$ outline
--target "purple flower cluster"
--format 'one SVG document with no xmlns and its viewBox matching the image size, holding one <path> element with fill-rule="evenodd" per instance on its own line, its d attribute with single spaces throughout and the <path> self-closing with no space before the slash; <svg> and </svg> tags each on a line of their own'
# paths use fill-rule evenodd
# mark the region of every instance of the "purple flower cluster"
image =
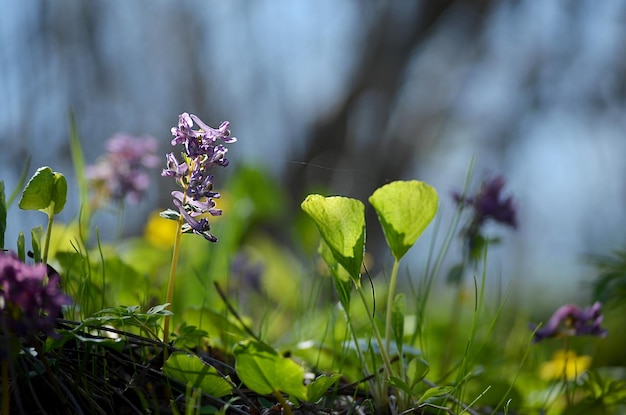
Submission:
<svg viewBox="0 0 626 415">
<path fill-rule="evenodd" d="M 134 203 L 138 203 L 145 191 L 149 186 L 150 178 L 147 172 L 150 168 L 156 167 L 160 161 L 157 155 L 158 145 L 157 140 L 150 136 L 136 137 L 127 134 L 119 133 L 108 139 L 105 146 L 106 153 L 96 164 L 87 168 L 86 175 L 96 190 L 107 199 L 110 198 L 116 201 L 122 201 L 127 197 Z"/>
<path fill-rule="evenodd" d="M 0 330 L 8 329 L 12 333 L 18 336 L 31 336 L 42 332 L 49 335 L 53 333 L 56 318 L 60 316 L 62 306 L 71 303 L 71 299 L 64 294 L 59 287 L 59 274 L 48 275 L 48 283 L 44 284 L 47 268 L 44 264 L 29 265 L 19 260 L 14 253 L 0 252 Z"/>
<path fill-rule="evenodd" d="M 601 327 L 603 319 L 601 311 L 601 303 L 597 302 L 588 308 L 582 309 L 575 305 L 565 305 L 558 308 L 550 318 L 545 326 L 535 331 L 533 341 L 538 342 L 547 338 L 569 336 L 575 336 L 590 335 L 598 337 L 606 337 L 607 331 Z M 530 330 L 535 330 L 538 326 L 535 324 L 529 324 Z"/>
<path fill-rule="evenodd" d="M 236 143 L 236 138 L 230 136 L 229 124 L 226 120 L 216 129 L 210 127 L 193 114 L 184 113 L 179 116 L 178 126 L 171 129 L 173 137 L 171 142 L 172 146 L 183 144 L 186 150 L 181 154 L 183 160 L 180 164 L 173 153 L 167 154 L 167 168 L 163 170 L 162 176 L 174 177 L 184 191 L 172 191 L 173 201 L 178 210 L 176 217 L 184 218 L 183 233 L 195 233 L 212 242 L 216 242 L 217 238 L 210 232 L 210 226 L 207 215 L 216 216 L 221 215 L 222 211 L 216 208 L 214 199 L 218 199 L 221 195 L 213 190 L 213 178 L 212 169 L 216 166 L 226 167 L 229 163 L 225 156 L 228 150 L 222 143 Z M 194 122 L 200 129 L 194 130 Z M 168 212 L 164 212 L 164 217 L 169 217 Z"/>
</svg>

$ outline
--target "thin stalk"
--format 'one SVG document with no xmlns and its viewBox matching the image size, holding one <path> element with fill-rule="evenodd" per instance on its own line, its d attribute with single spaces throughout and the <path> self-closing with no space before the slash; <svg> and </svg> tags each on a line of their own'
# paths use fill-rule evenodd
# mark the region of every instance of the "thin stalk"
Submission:
<svg viewBox="0 0 626 415">
<path fill-rule="evenodd" d="M 293 415 L 291 408 L 286 401 L 282 394 L 278 390 L 274 390 L 274 394 L 278 401 L 282 407 L 286 415 Z"/>
<path fill-rule="evenodd" d="M 394 302 L 395 289 L 397 282 L 397 277 L 399 266 L 399 260 L 394 257 L 394 262 L 392 270 L 388 293 L 386 314 L 385 331 L 385 349 L 388 354 L 390 350 L 391 334 L 392 320 L 393 300 Z"/>
<path fill-rule="evenodd" d="M 182 233 L 183 218 L 181 214 L 177 223 L 177 227 L 173 250 L 167 293 L 166 302 L 168 304 L 167 309 L 171 308 L 175 283 L 176 272 L 180 249 L 180 245 Z M 164 325 L 163 342 L 167 345 L 169 337 L 169 331 L 170 315 L 165 315 L 164 320 Z M 167 347 L 165 350 L 165 355 L 166 353 Z"/>
<path fill-rule="evenodd" d="M 50 242 L 51 239 L 52 227 L 54 220 L 54 213 L 51 213 L 48 217 L 48 222 L 47 226 L 45 243 L 43 251 L 43 257 L 42 259 L 44 264 L 48 264 L 47 263 L 48 254 Z"/>
<path fill-rule="evenodd" d="M 376 402 L 380 401 L 383 396 L 386 400 L 386 395 L 384 392 L 384 388 L 381 387 L 380 383 L 377 384 L 376 379 L 376 369 L 377 368 L 373 367 L 374 373 L 372 376 L 367 369 L 367 362 L 364 354 L 361 350 L 358 339 L 358 335 L 354 326 L 348 310 L 344 304 L 342 304 L 343 306 L 347 324 L 347 327 L 351 334 L 354 342 L 357 355 L 361 362 L 363 369 L 363 373 L 366 378 L 373 376 L 373 380 L 371 382 L 372 389 L 372 393 Z"/>
<path fill-rule="evenodd" d="M 465 373 L 468 367 L 469 356 L 470 350 L 473 345 L 478 327 L 478 321 L 480 316 L 480 312 L 484 304 L 484 296 L 486 281 L 487 256 L 488 246 L 485 246 L 483 253 L 483 270 L 481 276 L 481 285 L 479 290 L 476 276 L 474 276 L 475 303 L 471 329 L 469 337 L 466 344 L 466 347 L 457 378 L 456 386 L 459 391 L 459 401 L 463 401 L 463 396 L 465 389 L 465 379 L 469 374 Z"/>
<path fill-rule="evenodd" d="M 365 308 L 366 313 L 374 334 L 376 340 L 380 350 L 381 355 L 385 369 L 386 374 L 388 377 L 393 375 L 393 371 L 390 359 L 386 349 L 384 347 L 384 343 L 370 309 L 362 289 L 360 285 L 357 285 L 357 291 L 361 298 L 363 304 Z"/>
</svg>

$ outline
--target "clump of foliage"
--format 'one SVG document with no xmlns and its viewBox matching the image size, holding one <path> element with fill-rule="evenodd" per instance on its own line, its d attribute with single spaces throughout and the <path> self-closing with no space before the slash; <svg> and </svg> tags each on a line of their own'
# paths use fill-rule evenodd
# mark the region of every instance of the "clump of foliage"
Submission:
<svg viewBox="0 0 626 415">
<path fill-rule="evenodd" d="M 69 224 L 56 224 L 55 217 L 64 209 L 69 190 L 64 175 L 45 166 L 37 170 L 22 191 L 18 207 L 46 213 L 47 225 L 33 228 L 28 249 L 23 232 L 18 238 L 16 251 L 0 253 L 0 317 L 1 413 L 128 413 L 197 414 L 220 413 L 255 414 L 286 413 L 495 414 L 534 413 L 619 413 L 626 402 L 624 373 L 593 367 L 593 343 L 588 339 L 607 337 L 600 301 L 585 309 L 571 303 L 561 307 L 544 324 L 529 324 L 527 310 L 508 311 L 503 301 L 493 307 L 486 295 L 488 249 L 501 241 L 486 232 L 486 222 L 517 228 L 516 204 L 511 196 L 503 196 L 504 178 L 488 178 L 472 194 L 469 177 L 464 190 L 453 194 L 457 209 L 442 244 L 429 250 L 418 287 L 402 279 L 401 264 L 428 227 L 436 220 L 441 201 L 435 188 L 419 180 L 395 180 L 374 190 L 368 199 L 383 230 L 392 263 L 390 274 L 371 275 L 367 267 L 365 203 L 339 195 L 310 194 L 301 204 L 302 212 L 286 214 L 280 189 L 261 171 L 240 166 L 217 193 L 213 183 L 219 167 L 228 167 L 227 144 L 235 143 L 227 121 L 212 129 L 194 114 L 182 113 L 172 132 L 171 146 L 183 146 L 179 156 L 168 152 L 162 176 L 173 178 L 179 189 L 171 192 L 174 208 L 149 217 L 144 237 L 123 237 L 123 220 L 119 219 L 119 236 L 113 244 L 102 241 L 94 219 L 97 213 L 107 214 L 109 204 L 121 218 L 126 203 L 139 203 L 150 188 L 150 170 L 156 166 L 156 139 L 117 134 L 106 143 L 106 153 L 93 166 L 85 166 L 77 127 L 72 119 L 70 140 L 81 202 L 81 214 Z M 286 217 L 293 218 L 293 247 L 282 246 L 262 231 L 273 222 L 283 227 Z M 27 165 L 21 183 L 7 200 L 0 180 L 0 240 L 3 250 L 8 211 L 25 183 Z M 462 259 L 448 269 L 447 286 L 434 287 L 456 235 L 462 244 Z M 596 292 L 619 277 L 601 275 Z"/>
</svg>

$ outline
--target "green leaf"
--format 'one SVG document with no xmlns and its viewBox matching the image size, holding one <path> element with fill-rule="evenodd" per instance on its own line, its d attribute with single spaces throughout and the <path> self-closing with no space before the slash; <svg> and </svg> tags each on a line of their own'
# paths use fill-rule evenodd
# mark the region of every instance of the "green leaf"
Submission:
<svg viewBox="0 0 626 415">
<path fill-rule="evenodd" d="M 395 341 L 398 348 L 400 355 L 402 352 L 403 341 L 404 333 L 404 319 L 406 307 L 406 299 L 404 294 L 401 293 L 396 295 L 393 302 L 392 313 L 392 331 L 394 335 Z"/>
<path fill-rule="evenodd" d="M 412 246 L 435 216 L 438 206 L 438 197 L 434 188 L 423 182 L 413 180 L 411 181 L 396 181 L 380 187 L 370 196 L 369 201 L 376 211 L 388 244 L 395 258 L 399 261 Z"/>
<path fill-rule="evenodd" d="M 175 352 L 168 358 L 163 367 L 163 372 L 169 377 L 179 381 L 184 384 L 189 385 L 195 389 L 201 389 L 204 394 L 216 397 L 220 397 L 230 395 L 232 391 L 232 386 L 228 377 L 224 377 L 218 373 L 215 368 L 205 363 L 197 356 L 181 352 Z"/>
<path fill-rule="evenodd" d="M 422 381 L 430 370 L 430 366 L 424 359 L 420 358 L 413 358 L 409 363 L 407 367 L 406 372 L 407 380 L 409 384 L 412 390 L 418 383 Z"/>
<path fill-rule="evenodd" d="M 7 211 L 5 195 L 5 188 L 4 181 L 0 180 L 0 249 L 4 249 L 4 241 L 7 223 Z"/>
<path fill-rule="evenodd" d="M 42 258 L 41 241 L 44 234 L 44 230 L 42 226 L 38 226 L 31 229 L 31 241 L 33 254 L 33 258 L 36 263 L 42 263 Z"/>
<path fill-rule="evenodd" d="M 55 172 L 54 174 L 55 178 L 53 199 L 54 207 L 53 211 L 55 215 L 60 213 L 63 209 L 65 205 L 67 198 L 67 190 L 68 190 L 66 178 L 61 173 Z"/>
<path fill-rule="evenodd" d="M 46 166 L 38 169 L 27 184 L 18 205 L 22 210 L 38 210 L 50 215 L 60 213 L 65 205 L 67 194 L 67 183 L 65 178 L 61 173 L 53 172 L 51 168 Z"/>
<path fill-rule="evenodd" d="M 25 236 L 24 234 L 21 230 L 18 235 L 17 242 L 17 254 L 20 261 L 25 262 L 26 255 L 25 244 Z"/>
<path fill-rule="evenodd" d="M 346 311 L 348 311 L 350 307 L 351 290 L 352 288 L 350 276 L 343 266 L 338 263 L 327 244 L 322 239 L 318 251 L 320 255 L 324 260 L 330 269 L 333 280 L 333 283 L 338 294 L 340 302 Z"/>
<path fill-rule="evenodd" d="M 316 194 L 311 194 L 301 204 L 302 209 L 313 219 L 323 239 L 327 244 L 336 260 L 343 266 L 354 279 L 358 280 L 363 259 L 365 243 L 365 216 L 363 203 L 355 199 L 337 196 L 326 197 Z"/>
<path fill-rule="evenodd" d="M 177 221 L 180 219 L 180 212 L 172 210 L 173 209 L 168 209 L 159 213 L 160 216 L 166 219 Z"/>
<path fill-rule="evenodd" d="M 323 397 L 326 392 L 335 384 L 336 384 L 341 377 L 341 374 L 333 374 L 329 376 L 325 375 L 321 375 L 316 378 L 312 383 L 307 386 L 307 400 L 310 402 L 316 402 Z"/>
<path fill-rule="evenodd" d="M 408 384 L 401 379 L 397 377 L 393 376 L 390 376 L 389 381 L 390 384 L 395 387 L 410 395 L 411 395 L 412 391 Z"/>
<path fill-rule="evenodd" d="M 55 337 L 49 337 L 46 341 L 44 350 L 48 352 L 53 350 L 57 350 L 63 347 L 69 340 L 75 340 L 87 344 L 92 344 L 105 347 L 120 352 L 127 348 L 127 344 L 121 337 L 113 339 L 106 337 L 99 337 L 90 335 L 88 336 L 83 336 L 81 332 L 77 329 L 73 330 L 60 330 L 57 332 Z"/>
<path fill-rule="evenodd" d="M 253 341 L 244 341 L 236 344 L 234 348 L 234 352 L 236 359 L 236 370 L 239 377 L 246 386 L 257 393 L 265 395 L 280 391 L 293 396 L 301 400 L 307 400 L 307 390 L 304 384 L 304 370 L 292 360 L 282 357 L 273 349 L 264 343 Z"/>
<path fill-rule="evenodd" d="M 418 405 L 424 403 L 434 403 L 441 400 L 449 394 L 454 388 L 451 386 L 443 386 L 439 387 L 434 387 L 429 389 L 425 391 L 418 401 Z"/>
</svg>

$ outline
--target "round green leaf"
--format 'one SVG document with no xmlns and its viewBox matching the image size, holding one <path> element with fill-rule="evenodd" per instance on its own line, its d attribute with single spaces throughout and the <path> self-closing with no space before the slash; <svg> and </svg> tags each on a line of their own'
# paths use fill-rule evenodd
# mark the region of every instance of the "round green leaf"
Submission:
<svg viewBox="0 0 626 415">
<path fill-rule="evenodd" d="M 168 358 L 163 367 L 163 372 L 169 377 L 177 380 L 194 388 L 199 388 L 205 393 L 212 396 L 219 397 L 229 395 L 232 391 L 232 387 L 228 377 L 222 377 L 215 368 L 205 363 L 196 356 L 181 352 L 175 352 Z"/>
<path fill-rule="evenodd" d="M 369 201 L 376 211 L 388 244 L 395 258 L 399 261 L 412 246 L 435 216 L 438 206 L 438 195 L 433 187 L 423 182 L 413 180 L 411 181 L 395 181 L 379 188 L 370 196 Z"/>
<path fill-rule="evenodd" d="M 365 243 L 365 216 L 363 203 L 355 199 L 337 196 L 327 197 L 316 194 L 311 194 L 301 204 L 302 209 L 313 219 L 322 237 L 332 252 L 335 258 L 348 272 L 353 278 L 358 279 L 363 258 Z"/>
<path fill-rule="evenodd" d="M 51 205 L 55 179 L 53 171 L 50 167 L 45 166 L 38 169 L 27 184 L 23 192 L 20 200 L 18 204 L 19 208 L 26 210 L 45 210 Z"/>
<path fill-rule="evenodd" d="M 234 352 L 236 359 L 236 367 L 237 375 L 246 386 L 255 392 L 263 395 L 272 394 L 278 391 L 292 395 L 301 400 L 307 400 L 307 390 L 304 384 L 304 370 L 295 362 L 278 354 L 274 349 L 264 343 L 253 341 L 243 341 L 235 345 Z"/>
<path fill-rule="evenodd" d="M 67 198 L 67 182 L 64 176 L 60 173 L 54 171 L 54 184 L 52 198 L 53 206 L 53 210 L 54 214 L 59 214 L 63 209 L 65 205 Z"/>
<path fill-rule="evenodd" d="M 328 245 L 322 240 L 319 247 L 318 252 L 327 264 L 332 275 L 334 285 L 337 291 L 341 303 L 345 310 L 348 311 L 350 307 L 350 301 L 352 284 L 351 277 L 342 265 L 338 263 Z"/>
<path fill-rule="evenodd" d="M 53 172 L 50 167 L 46 166 L 38 169 L 26 185 L 18 205 L 22 210 L 38 210 L 48 214 L 57 214 L 61 212 L 65 204 L 67 195 L 67 183 L 65 178 L 61 173 Z"/>
</svg>

